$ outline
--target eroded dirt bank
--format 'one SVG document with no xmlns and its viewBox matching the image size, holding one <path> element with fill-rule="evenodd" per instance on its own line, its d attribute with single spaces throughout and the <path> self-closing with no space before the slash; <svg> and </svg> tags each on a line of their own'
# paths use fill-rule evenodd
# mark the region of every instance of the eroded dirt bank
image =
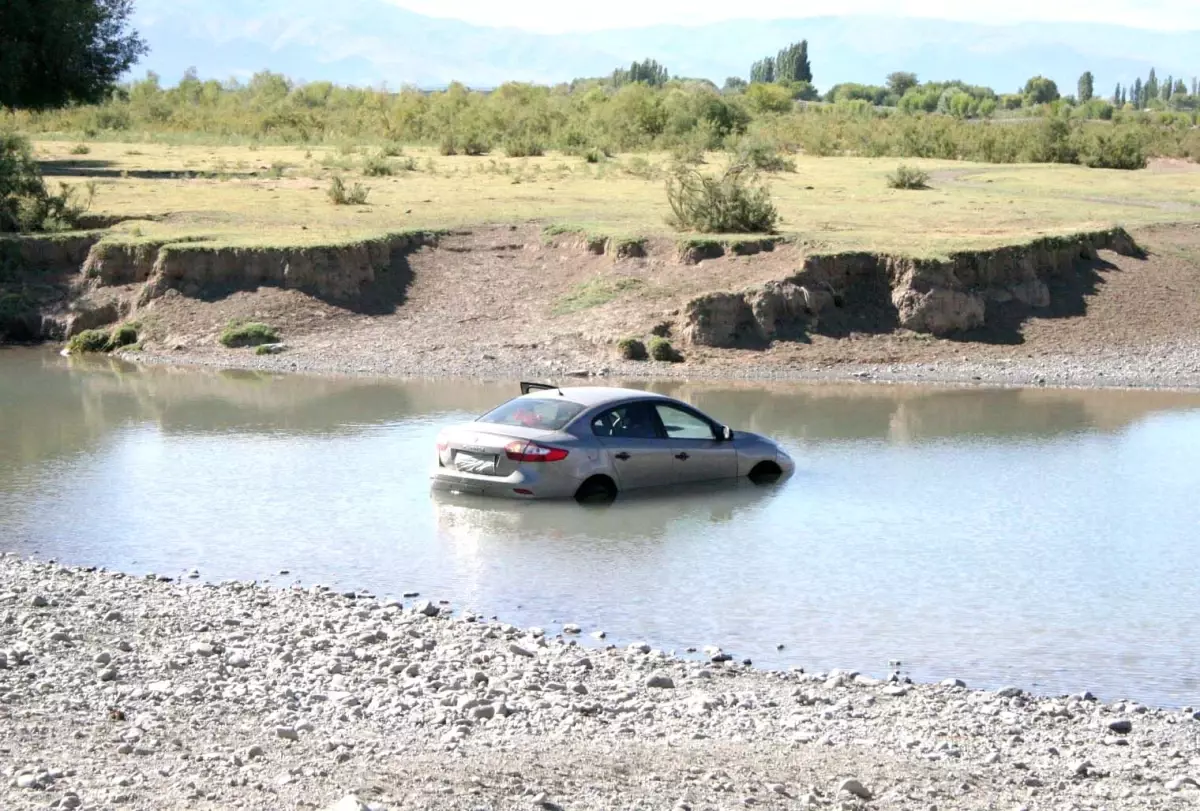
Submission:
<svg viewBox="0 0 1200 811">
<path fill-rule="evenodd" d="M 922 809 L 1067 808 L 1145 809 L 1186 807 L 1200 799 L 1200 712 L 1151 708 L 1126 699 L 1104 703 L 1087 694 L 1039 698 L 1014 687 L 988 692 L 968 689 L 950 670 L 943 685 L 915 685 L 888 674 L 761 672 L 711 649 L 703 661 L 686 661 L 638 643 L 622 649 L 576 644 L 593 630 L 585 624 L 525 630 L 417 598 L 398 600 L 313 587 L 276 588 L 248 583 L 209 584 L 70 568 L 0 556 L 0 716 L 4 724 L 2 805 L 6 809 L 297 809 L 428 809 L 799 808 Z"/>
<path fill-rule="evenodd" d="M 125 318 L 141 324 L 141 359 L 146 362 L 195 363 L 286 371 L 489 377 L 590 375 L 676 377 L 843 379 L 1067 385 L 1199 387 L 1200 383 L 1200 227 L 1191 224 L 1145 229 L 1129 235 L 1118 228 L 930 261 L 869 254 L 825 255 L 791 242 L 615 242 L 567 234 L 546 238 L 536 226 L 497 226 L 465 232 L 404 234 L 333 248 L 247 250 L 199 245 L 119 245 L 97 240 L 64 247 L 25 247 L 37 261 L 41 296 L 26 328 L 54 339 Z M 284 346 L 278 355 L 221 348 L 215 338 L 231 319 L 264 321 L 280 330 Z M 629 362 L 617 357 L 616 342 L 623 337 L 649 338 L 665 335 L 683 355 L 683 363 Z"/>
</svg>

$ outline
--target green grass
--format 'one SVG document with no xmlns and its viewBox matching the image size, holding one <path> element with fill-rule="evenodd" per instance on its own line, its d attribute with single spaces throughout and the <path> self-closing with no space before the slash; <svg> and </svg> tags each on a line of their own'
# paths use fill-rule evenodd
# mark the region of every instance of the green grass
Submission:
<svg viewBox="0 0 1200 811">
<path fill-rule="evenodd" d="M 636 361 L 645 361 L 649 356 L 645 345 L 640 339 L 634 338 L 623 338 L 617 342 L 617 350 L 620 357 L 627 360 Z"/>
<path fill-rule="evenodd" d="M 551 312 L 555 315 L 564 315 L 600 306 L 609 302 L 624 294 L 640 289 L 644 284 L 641 280 L 629 277 L 612 279 L 600 277 L 596 277 L 576 287 L 571 293 L 559 299 Z"/>
<path fill-rule="evenodd" d="M 67 351 L 71 354 L 100 353 L 107 353 L 120 349 L 137 347 L 139 339 L 138 328 L 136 324 L 129 323 L 115 326 L 111 330 L 99 329 L 85 330 L 71 337 L 67 344 Z"/>
<path fill-rule="evenodd" d="M 623 156 L 596 166 L 556 153 L 530 158 L 438 156 L 433 149 L 408 149 L 423 170 L 371 179 L 370 206 L 331 206 L 325 195 L 333 173 L 320 165 L 326 157 L 339 157 L 333 148 L 214 146 L 141 143 L 138 156 L 125 156 L 123 144 L 90 141 L 90 158 L 105 174 L 93 178 L 98 185 L 91 214 L 145 217 L 170 213 L 170 220 L 127 223 L 109 230 L 118 237 L 138 227 L 146 240 L 171 243 L 190 238 L 202 244 L 299 246 L 348 243 L 378 237 L 398 228 L 441 230 L 501 222 L 572 223 L 580 234 L 649 237 L 671 235 L 663 177 L 669 157 L 663 153 Z M 803 242 L 807 249 L 828 252 L 860 250 L 930 256 L 1028 241 L 1035 237 L 1101 229 L 1119 224 L 1129 228 L 1160 222 L 1200 222 L 1200 165 L 1130 171 L 1091 169 L 1071 165 L 995 164 L 909 159 L 904 162 L 931 175 L 931 186 L 914 206 L 911 192 L 887 189 L 886 178 L 898 165 L 894 158 L 801 157 L 796 155 L 797 172 L 766 176 L 767 189 L 780 215 L 779 233 Z M 39 159 L 70 160 L 71 141 L 37 141 Z M 198 176 L 242 161 L 259 174 L 220 181 Z M 191 179 L 119 177 L 122 171 L 192 172 Z M 719 172 L 729 155 L 711 152 L 700 171 Z M 292 165 L 284 178 L 265 177 L 275 161 Z M 359 159 L 343 174 L 348 184 L 362 181 Z M 646 176 L 619 169 L 633 165 L 645 168 Z"/>
<path fill-rule="evenodd" d="M 663 362 L 679 362 L 683 359 L 666 338 L 656 336 L 650 339 L 648 348 L 650 356 L 653 360 Z"/>
<path fill-rule="evenodd" d="M 230 323 L 221 334 L 218 339 L 221 344 L 230 348 L 255 347 L 279 342 L 279 336 L 274 328 L 262 323 L 254 322 L 246 323 Z"/>
</svg>

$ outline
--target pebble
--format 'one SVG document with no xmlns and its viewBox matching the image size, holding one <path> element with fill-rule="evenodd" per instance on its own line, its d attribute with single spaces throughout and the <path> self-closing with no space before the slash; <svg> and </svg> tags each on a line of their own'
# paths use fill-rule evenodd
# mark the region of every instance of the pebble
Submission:
<svg viewBox="0 0 1200 811">
<path fill-rule="evenodd" d="M 1108 729 L 1117 734 L 1129 734 L 1133 729 L 1133 723 L 1128 719 L 1116 719 L 1108 723 Z"/>
<path fill-rule="evenodd" d="M 30 601 L 30 605 L 35 608 L 40 608 L 47 607 L 49 603 L 46 598 L 41 595 L 34 595 Z"/>
<path fill-rule="evenodd" d="M 29 789 L 41 787 L 35 774 L 28 773 L 19 775 L 16 779 L 16 787 L 20 789 Z"/>
<path fill-rule="evenodd" d="M 517 656 L 530 658 L 534 657 L 534 653 L 518 644 L 514 642 L 508 646 L 509 651 L 513 654 Z"/>
<path fill-rule="evenodd" d="M 203 657 L 210 657 L 215 654 L 215 649 L 212 644 L 205 642 L 194 642 L 189 647 L 189 651 L 194 654 Z"/>
<path fill-rule="evenodd" d="M 1001 689 L 996 692 L 996 695 L 1001 698 L 1013 698 L 1021 696 L 1024 691 L 1016 686 L 1009 686 Z"/>
<path fill-rule="evenodd" d="M 579 634 L 583 631 L 580 626 L 576 624 L 569 624 L 571 623 L 563 625 L 563 632 L 566 634 L 570 634 L 574 635 Z"/>
<path fill-rule="evenodd" d="M 848 793 L 863 800 L 872 800 L 872 792 L 865 787 L 863 783 L 856 779 L 851 778 L 843 781 L 838 786 L 837 793 Z"/>
<path fill-rule="evenodd" d="M 113 609 L 105 613 L 104 620 L 110 622 L 114 622 L 123 620 L 123 613 L 119 610 Z"/>
<path fill-rule="evenodd" d="M 80 809 L 328 807 L 349 795 L 371 811 L 400 801 L 366 794 L 365 779 L 394 765 L 413 806 L 434 809 L 526 807 L 537 794 L 551 793 L 563 808 L 657 807 L 732 808 L 751 798 L 757 807 L 964 809 L 1014 809 L 1035 794 L 1048 809 L 1139 811 L 1171 795 L 1178 805 L 1198 796 L 1186 774 L 1199 764 L 1191 710 L 1163 712 L 1131 702 L 1083 706 L 1074 698 L 988 692 L 856 677 L 857 673 L 758 672 L 615 645 L 582 651 L 563 635 L 536 639 L 525 630 L 444 610 L 436 614 L 391 610 L 366 599 L 342 600 L 335 591 L 244 583 L 167 586 L 143 579 L 104 576 L 0 557 L 0 657 L 9 667 L 0 679 L 2 785 L 15 795 L 18 778 L 54 787 L 55 763 L 70 764 L 62 789 L 77 789 Z M 66 808 L 63 792 L 33 789 L 0 806 Z M 128 617 L 121 641 L 101 619 L 110 607 Z M 1107 727 L 1113 718 L 1137 718 L 1138 736 L 1120 736 Z M 40 591 L 56 610 L 33 611 L 27 597 Z M 120 668 L 119 679 L 101 685 L 97 672 Z M 46 643 L 60 629 L 71 636 L 70 645 Z M 697 765 L 720 763 L 709 778 Z M 208 657 L 193 651 L 196 644 L 213 649 Z"/>
<path fill-rule="evenodd" d="M 941 681 L 941 686 L 946 687 L 964 689 L 967 687 L 966 682 L 960 679 L 954 678 L 949 678 Z"/>
<path fill-rule="evenodd" d="M 327 807 L 325 811 L 370 811 L 369 807 L 364 803 L 355 795 L 347 795 L 337 802 Z"/>
<path fill-rule="evenodd" d="M 423 616 L 432 617 L 439 615 L 440 609 L 429 600 L 424 600 L 415 604 L 413 608 L 414 612 Z"/>
</svg>

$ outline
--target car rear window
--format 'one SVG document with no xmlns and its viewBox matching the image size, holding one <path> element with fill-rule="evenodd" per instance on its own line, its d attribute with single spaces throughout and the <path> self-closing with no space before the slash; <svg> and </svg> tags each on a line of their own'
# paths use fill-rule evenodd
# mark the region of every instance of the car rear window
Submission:
<svg viewBox="0 0 1200 811">
<path fill-rule="evenodd" d="M 477 421 L 486 423 L 526 427 L 552 431 L 560 430 L 585 409 L 586 406 L 560 398 L 538 397 L 519 397 L 504 404 L 482 416 Z"/>
</svg>

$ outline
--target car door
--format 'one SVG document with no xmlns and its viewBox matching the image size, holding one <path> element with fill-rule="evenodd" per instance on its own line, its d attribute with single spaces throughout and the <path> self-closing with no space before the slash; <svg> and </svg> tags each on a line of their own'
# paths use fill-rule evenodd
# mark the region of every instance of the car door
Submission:
<svg viewBox="0 0 1200 811">
<path fill-rule="evenodd" d="M 608 455 L 620 489 L 627 490 L 673 483 L 675 478 L 673 451 L 669 440 L 662 435 L 655 412 L 650 403 L 642 400 L 623 404 L 604 411 L 593 418 L 591 424 L 593 433 Z"/>
<path fill-rule="evenodd" d="M 670 444 L 676 472 L 675 479 L 680 482 L 696 482 L 738 477 L 737 455 L 733 443 L 721 440 L 719 427 L 692 410 L 665 403 L 657 403 L 654 408 Z"/>
</svg>

